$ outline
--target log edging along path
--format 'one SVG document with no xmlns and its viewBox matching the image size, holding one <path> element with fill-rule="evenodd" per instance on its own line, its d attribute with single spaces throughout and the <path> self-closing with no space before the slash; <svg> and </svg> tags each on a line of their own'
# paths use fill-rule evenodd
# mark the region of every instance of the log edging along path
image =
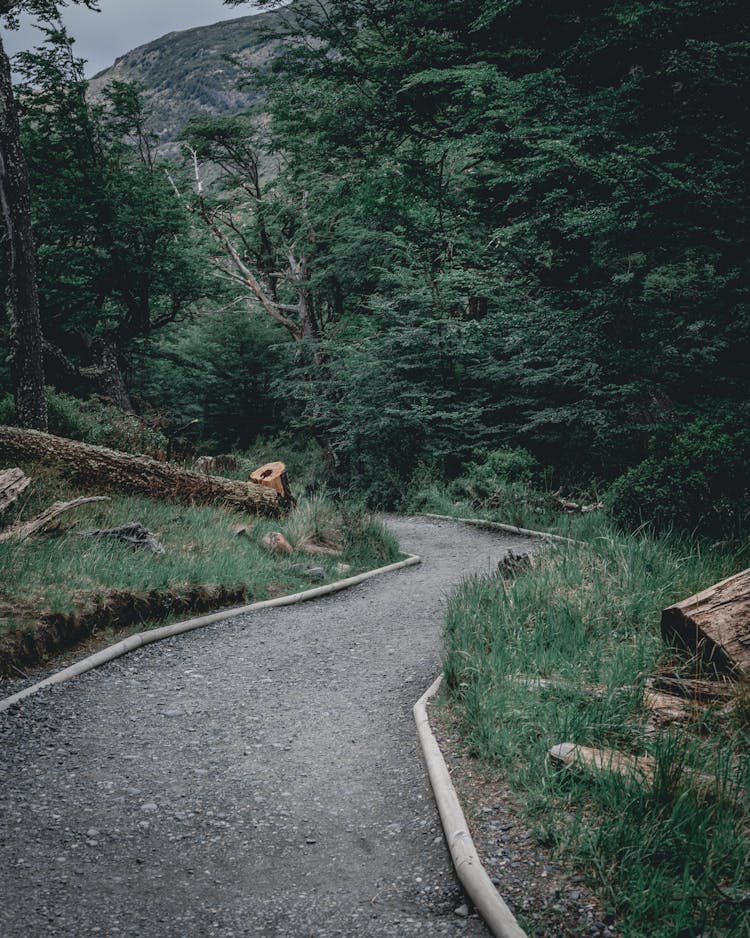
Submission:
<svg viewBox="0 0 750 938">
<path fill-rule="evenodd" d="M 413 713 L 429 777 L 456 873 L 464 888 L 495 938 L 528 938 L 493 884 L 478 855 L 446 763 L 430 725 L 427 709 L 428 703 L 439 693 L 444 677 L 440 675 L 414 706 Z M 487 530 L 571 544 L 579 543 L 571 538 L 482 519 L 470 519 L 425 512 L 424 517 L 441 521 L 452 521 Z"/>
<path fill-rule="evenodd" d="M 430 726 L 426 705 L 439 693 L 443 679 L 441 674 L 414 706 L 413 713 L 429 776 L 449 849 L 456 873 L 465 890 L 495 938 L 528 938 L 493 884 L 478 855 L 448 769 L 438 743 Z"/>
<path fill-rule="evenodd" d="M 421 563 L 421 557 L 413 555 L 401 561 L 319 587 L 270 600 L 262 601 L 191 619 L 135 634 L 86 658 L 15 694 L 0 701 L 0 713 L 19 705 L 26 699 L 44 689 L 65 682 L 102 666 L 144 646 L 183 634 L 244 614 L 266 609 L 295 604 L 332 594 L 364 582 L 373 577 Z"/>
<path fill-rule="evenodd" d="M 512 525 L 481 519 L 459 517 L 432 513 L 424 513 L 423 517 L 436 520 L 458 522 L 484 530 L 502 532 L 524 537 L 530 537 L 550 541 L 572 544 L 578 544 L 583 543 L 575 539 L 548 532 L 543 532 L 519 527 Z"/>
</svg>

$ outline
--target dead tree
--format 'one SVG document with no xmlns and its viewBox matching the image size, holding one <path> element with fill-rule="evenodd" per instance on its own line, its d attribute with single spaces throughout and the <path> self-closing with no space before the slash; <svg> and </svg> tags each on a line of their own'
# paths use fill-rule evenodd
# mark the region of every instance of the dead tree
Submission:
<svg viewBox="0 0 750 938">
<path fill-rule="evenodd" d="M 317 341 L 320 337 L 320 326 L 316 314 L 313 293 L 309 285 L 309 258 L 294 242 L 284 250 L 286 270 L 276 271 L 265 269 L 273 259 L 274 250 L 265 227 L 261 225 L 260 240 L 262 258 L 256 258 L 259 262 L 254 271 L 242 256 L 247 254 L 247 243 L 240 224 L 232 211 L 213 207 L 206 201 L 198 154 L 194 148 L 185 145 L 192 161 L 195 189 L 195 201 L 187 204 L 188 209 L 199 217 L 211 233 L 220 248 L 226 262 L 221 269 L 226 276 L 249 292 L 267 315 L 290 333 L 296 341 L 311 340 Z M 251 189 L 244 189 L 258 207 L 262 199 L 256 159 L 252 161 Z M 277 288 L 280 280 L 292 284 L 297 295 L 297 304 L 279 302 Z M 304 237 L 308 244 L 315 244 L 314 234 L 309 229 Z M 171 176 L 170 181 L 178 197 L 183 197 Z"/>
</svg>

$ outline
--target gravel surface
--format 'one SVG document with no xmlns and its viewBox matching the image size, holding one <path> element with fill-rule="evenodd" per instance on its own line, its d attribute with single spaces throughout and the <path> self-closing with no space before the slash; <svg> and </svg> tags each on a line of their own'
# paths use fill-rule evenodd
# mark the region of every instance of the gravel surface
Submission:
<svg viewBox="0 0 750 938">
<path fill-rule="evenodd" d="M 459 525 L 414 519 L 390 520 L 404 550 L 422 555 L 423 565 L 387 575 L 327 599 L 241 617 L 140 650 L 100 670 L 44 692 L 0 719 L 0 930 L 2 938 L 114 936 L 342 936 L 487 936 L 485 928 L 469 910 L 453 875 L 418 746 L 410 708 L 439 672 L 443 595 L 467 573 L 493 571 L 508 546 L 528 550 L 534 542 L 489 534 Z"/>
<path fill-rule="evenodd" d="M 429 711 L 430 720 L 461 802 L 475 846 L 485 869 L 502 896 L 528 934 L 534 938 L 617 938 L 618 934 L 613 921 L 583 875 L 572 873 L 550 858 L 549 851 L 542 848 L 525 820 L 513 792 L 492 765 L 471 757 L 457 729 L 457 722 L 448 708 L 432 706 Z"/>
</svg>

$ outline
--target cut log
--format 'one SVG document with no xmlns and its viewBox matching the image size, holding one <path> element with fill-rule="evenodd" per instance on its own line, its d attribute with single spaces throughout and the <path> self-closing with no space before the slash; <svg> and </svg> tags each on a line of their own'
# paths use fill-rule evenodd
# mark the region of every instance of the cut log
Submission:
<svg viewBox="0 0 750 938">
<path fill-rule="evenodd" d="M 39 461 L 58 466 L 69 478 L 85 484 L 125 493 L 204 504 L 224 503 L 236 509 L 274 516 L 285 510 L 287 505 L 274 489 L 183 470 L 151 458 L 133 455 L 73 441 L 34 431 L 0 425 L 0 461 Z"/>
<path fill-rule="evenodd" d="M 273 462 L 260 467 L 250 475 L 250 481 L 258 485 L 265 486 L 273 489 L 278 492 L 282 499 L 290 504 L 295 502 L 291 490 L 285 464 L 282 462 Z"/>
<path fill-rule="evenodd" d="M 721 671 L 728 671 L 746 675 L 750 674 L 750 568 L 664 610 L 661 619 L 661 631 L 665 640 L 685 648 Z"/>
<path fill-rule="evenodd" d="M 83 497 L 67 502 L 56 502 L 39 515 L 30 521 L 16 524 L 0 533 L 0 542 L 13 539 L 24 540 L 36 534 L 40 534 L 49 531 L 58 521 L 63 514 L 83 505 L 110 500 L 107 496 L 99 496 L 97 497 Z"/>
<path fill-rule="evenodd" d="M 660 722 L 673 723 L 687 723 L 691 718 L 693 709 L 688 701 L 681 697 L 657 692 L 648 689 L 644 692 L 643 699 L 644 708 L 652 713 Z"/>
<path fill-rule="evenodd" d="M 648 756 L 630 756 L 611 749 L 597 749 L 571 743 L 562 743 L 551 748 L 548 753 L 553 761 L 560 766 L 580 767 L 617 774 L 633 779 L 644 785 L 652 783 L 656 773 L 657 764 L 655 758 Z M 704 789 L 717 787 L 717 780 L 710 776 L 685 767 L 682 772 L 694 784 Z"/>
<path fill-rule="evenodd" d="M 608 771 L 614 773 L 636 778 L 642 782 L 651 781 L 655 770 L 655 760 L 649 756 L 635 757 L 623 754 L 613 750 L 604 750 L 596 749 L 571 743 L 564 743 L 551 747 L 549 754 L 552 760 L 559 765 L 568 767 L 581 766 L 592 768 L 598 771 Z"/>
<path fill-rule="evenodd" d="M 0 514 L 13 503 L 14 503 L 30 484 L 31 480 L 18 468 L 12 468 L 0 472 Z"/>
</svg>

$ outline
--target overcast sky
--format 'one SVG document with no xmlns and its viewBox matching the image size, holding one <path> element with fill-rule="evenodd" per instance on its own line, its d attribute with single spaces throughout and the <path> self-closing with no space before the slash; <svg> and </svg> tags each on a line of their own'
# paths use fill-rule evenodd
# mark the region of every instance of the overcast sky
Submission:
<svg viewBox="0 0 750 938">
<path fill-rule="evenodd" d="M 78 56 L 87 60 L 86 75 L 90 77 L 112 64 L 119 55 L 172 31 L 181 30 L 248 15 L 256 11 L 254 3 L 248 2 L 236 7 L 227 7 L 219 0 L 99 0 L 100 13 L 95 13 L 83 7 L 71 6 L 65 9 L 63 17 L 69 32 L 75 39 L 75 51 Z M 38 45 L 40 33 L 27 20 L 18 32 L 3 31 L 3 41 L 9 54 Z"/>
</svg>

